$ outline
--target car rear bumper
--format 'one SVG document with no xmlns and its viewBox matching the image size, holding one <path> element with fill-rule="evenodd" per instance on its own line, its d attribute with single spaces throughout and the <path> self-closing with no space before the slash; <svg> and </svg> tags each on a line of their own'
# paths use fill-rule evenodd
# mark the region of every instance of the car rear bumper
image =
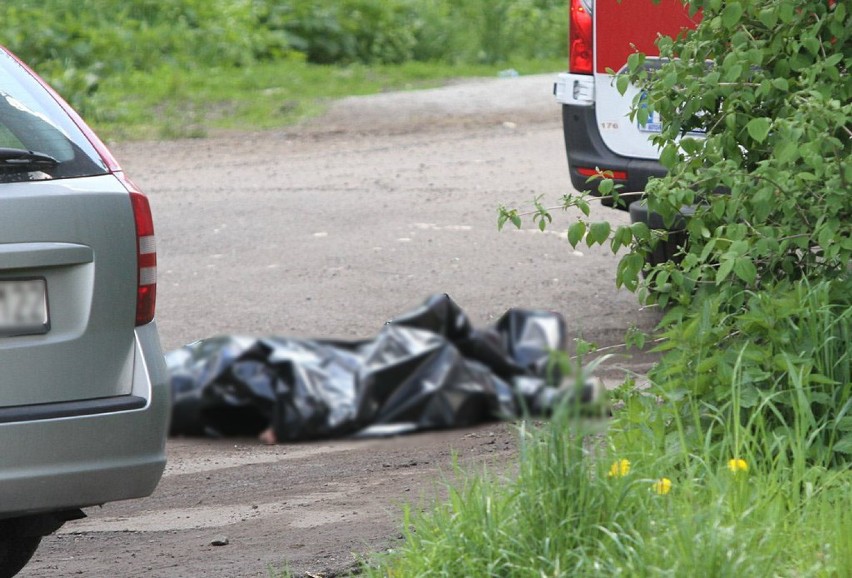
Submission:
<svg viewBox="0 0 852 578">
<path fill-rule="evenodd" d="M 77 412 L 43 419 L 18 420 L 0 424 L 0 518 L 90 506 L 118 500 L 148 496 L 155 488 L 165 467 L 165 442 L 170 410 L 168 376 L 155 324 L 136 327 L 135 359 L 131 397 L 144 399 L 144 405 L 135 400 L 128 410 L 118 405 L 118 411 L 103 411 L 103 400 L 93 400 L 91 413 L 86 411 L 86 402 L 78 402 Z"/>
<path fill-rule="evenodd" d="M 596 169 L 625 172 L 627 179 L 614 179 L 616 184 L 622 186 L 620 193 L 643 192 L 649 178 L 665 176 L 666 170 L 658 161 L 621 156 L 612 152 L 605 144 L 598 129 L 594 106 L 582 106 L 562 104 L 563 130 L 570 176 L 573 187 L 579 191 L 589 191 L 593 194 L 598 194 L 597 181 L 587 182 L 588 176 L 581 174 L 580 169 Z M 627 204 L 639 199 L 641 195 L 631 195 L 624 198 Z M 612 206 L 611 200 L 602 200 L 603 205 Z M 627 209 L 626 205 L 617 208 Z"/>
</svg>

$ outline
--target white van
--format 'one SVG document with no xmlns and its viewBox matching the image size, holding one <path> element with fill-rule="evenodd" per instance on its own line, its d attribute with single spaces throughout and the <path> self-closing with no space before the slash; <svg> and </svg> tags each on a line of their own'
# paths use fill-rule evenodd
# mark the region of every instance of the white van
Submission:
<svg viewBox="0 0 852 578">
<path fill-rule="evenodd" d="M 698 17 L 690 17 L 687 8 L 678 0 L 661 0 L 658 4 L 648 0 L 569 0 L 569 70 L 558 76 L 554 89 L 555 98 L 562 106 L 563 129 L 571 181 L 576 190 L 597 193 L 597 181 L 585 182 L 600 171 L 611 171 L 613 179 L 623 192 L 643 192 L 650 176 L 665 176 L 666 171 L 658 161 L 659 152 L 649 138 L 661 130 L 659 119 L 651 117 L 645 125 L 630 120 L 628 115 L 638 88 L 632 86 L 621 96 L 609 71 L 620 72 L 626 68 L 628 56 L 638 50 L 649 57 L 646 62 L 653 66 L 658 52 L 654 43 L 659 33 L 672 36 L 684 29 L 695 28 Z M 632 222 L 643 221 L 653 228 L 664 228 L 662 220 L 648 212 L 644 203 L 638 202 L 642 195 L 625 195 L 619 209 L 630 210 Z M 649 260 L 653 263 L 668 261 L 682 241 L 680 234 L 670 234 L 668 242 L 659 244 Z M 612 206 L 611 199 L 603 199 L 603 205 Z"/>
</svg>

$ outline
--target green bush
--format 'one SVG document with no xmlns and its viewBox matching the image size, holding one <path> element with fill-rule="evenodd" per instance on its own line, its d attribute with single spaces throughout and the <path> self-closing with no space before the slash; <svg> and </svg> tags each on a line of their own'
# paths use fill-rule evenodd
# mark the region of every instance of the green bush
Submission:
<svg viewBox="0 0 852 578">
<path fill-rule="evenodd" d="M 852 284 L 849 277 L 852 248 L 852 135 L 849 124 L 852 117 L 852 37 L 849 14 L 842 3 L 778 0 L 745 3 L 695 0 L 689 6 L 703 10 L 703 21 L 694 32 L 677 40 L 663 38 L 657 43 L 667 63 L 655 73 L 646 73 L 642 54 L 630 59 L 630 78 L 644 90 L 641 102 L 637 99 L 633 114 L 642 123 L 651 109 L 664 119 L 663 133 L 655 138 L 669 176 L 650 182 L 646 190 L 648 206 L 671 224 L 684 206 L 695 208 L 686 225 L 688 240 L 680 262 L 655 266 L 647 272 L 645 300 L 669 308 L 663 322 L 666 354 L 650 376 L 664 393 L 682 392 L 685 400 L 694 396 L 713 408 L 741 408 L 747 416 L 727 415 L 760 426 L 769 437 L 791 433 L 808 445 L 807 457 L 818 463 L 845 461 L 852 450 L 850 335 L 852 331 Z M 648 254 L 657 239 L 633 235 L 631 251 L 622 258 L 621 282 L 636 282 L 636 258 Z M 682 137 L 686 130 L 704 130 L 705 138 Z"/>
<path fill-rule="evenodd" d="M 687 207 L 686 242 L 677 261 L 649 267 L 644 262 L 667 233 L 649 230 L 643 223 L 617 227 L 581 218 L 567 229 L 570 243 L 608 244 L 614 252 L 626 247 L 617 269 L 616 284 L 638 291 L 643 302 L 666 309 L 658 334 L 664 355 L 650 375 L 654 393 L 670 403 L 652 404 L 636 423 L 653 422 L 642 430 L 656 443 L 705 443 L 725 420 L 743 421 L 766 433 L 766 455 L 793 447 L 780 438 L 790 437 L 807 446 L 806 459 L 825 465 L 845 463 L 852 454 L 852 377 L 850 373 L 852 217 L 852 27 L 846 3 L 821 0 L 762 0 L 753 2 L 692 0 L 690 10 L 703 12 L 699 27 L 675 39 L 663 37 L 657 42 L 664 64 L 656 69 L 645 67 L 645 55 L 637 52 L 628 58 L 628 72 L 613 79 L 623 94 L 631 83 L 640 86 L 630 118 L 643 124 L 654 110 L 663 120 L 663 133 L 653 138 L 668 176 L 649 182 L 645 192 L 648 206 L 672 226 Z M 562 201 L 589 216 L 589 198 L 569 193 Z M 539 226 L 546 227 L 552 216 L 537 199 L 532 215 Z M 518 211 L 501 208 L 499 224 L 521 222 Z M 601 174 L 600 192 L 619 196 L 612 180 Z M 671 429 L 674 423 L 687 424 L 689 436 Z M 705 133 L 703 139 L 687 135 L 697 130 Z"/>
<path fill-rule="evenodd" d="M 291 0 L 126 0 L 21 0 L 0 3 L 0 41 L 30 64 L 87 116 L 95 114 L 99 105 L 96 94 L 105 78 L 124 77 L 141 71 L 153 74 L 161 70 L 236 69 L 264 62 L 301 58 L 316 64 L 397 64 L 412 61 L 431 61 L 456 64 L 498 63 L 511 58 L 551 58 L 565 55 L 567 11 L 562 0 Z"/>
<path fill-rule="evenodd" d="M 416 11 L 404 3 L 378 0 L 327 0 L 307 2 L 301 1 L 287 3 L 269 2 L 257 2 L 257 9 L 261 12 L 260 23 L 268 29 L 284 31 L 291 47 L 305 54 L 309 62 L 324 64 L 359 62 L 364 63 L 400 63 L 412 59 L 416 39 L 414 35 L 412 21 Z"/>
</svg>

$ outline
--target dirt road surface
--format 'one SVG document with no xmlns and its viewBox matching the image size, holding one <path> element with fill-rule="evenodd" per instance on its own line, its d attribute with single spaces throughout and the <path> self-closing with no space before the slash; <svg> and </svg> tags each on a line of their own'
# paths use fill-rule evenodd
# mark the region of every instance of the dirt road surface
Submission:
<svg viewBox="0 0 852 578">
<path fill-rule="evenodd" d="M 617 258 L 602 249 L 571 249 L 563 233 L 576 215 L 557 211 L 553 231 L 540 233 L 527 221 L 522 231 L 496 229 L 497 205 L 527 206 L 537 194 L 553 205 L 569 188 L 558 107 L 550 96 L 553 74 L 460 83 L 440 89 L 347 99 L 335 104 L 325 117 L 288 130 L 217 135 L 195 140 L 112 144 L 113 150 L 132 178 L 149 194 L 155 214 L 159 249 L 159 330 L 166 350 L 217 333 L 353 338 L 372 337 L 384 321 L 417 305 L 430 293 L 449 293 L 479 326 L 491 323 L 510 307 L 545 308 L 563 312 L 572 333 L 605 346 L 619 343 L 627 326 L 652 327 L 656 314 L 640 310 L 633 295 L 613 288 Z M 22 576 L 248 577 L 278 575 L 286 568 L 296 575 L 336 576 L 351 568 L 356 554 L 385 550 L 399 543 L 401 508 L 406 503 L 422 506 L 441 494 L 443 481 L 452 477 L 451 455 L 468 467 L 508 463 L 516 448 L 512 423 L 492 425 L 388 440 L 323 442 L 265 447 L 252 440 L 170 439 L 166 474 L 153 497 L 88 509 L 89 518 L 69 523 L 56 535 L 48 537 Z M 648 359 L 623 357 L 608 366 L 602 377 L 613 384 L 627 371 L 644 372 Z M 624 223 L 624 215 L 598 208 L 596 216 Z"/>
</svg>

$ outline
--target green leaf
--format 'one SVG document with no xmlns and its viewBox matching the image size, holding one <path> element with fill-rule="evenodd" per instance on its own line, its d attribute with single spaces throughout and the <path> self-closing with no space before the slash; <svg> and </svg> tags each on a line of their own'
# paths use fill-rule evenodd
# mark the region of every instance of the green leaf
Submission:
<svg viewBox="0 0 852 578">
<path fill-rule="evenodd" d="M 626 75 L 619 75 L 616 79 L 616 87 L 619 93 L 623 96 L 626 92 L 629 85 L 629 77 Z"/>
<path fill-rule="evenodd" d="M 743 70 L 743 65 L 739 63 L 734 63 L 726 68 L 723 75 L 723 80 L 727 82 L 734 82 L 739 80 L 742 74 Z"/>
<path fill-rule="evenodd" d="M 799 149 L 797 141 L 786 140 L 779 143 L 774 152 L 775 156 L 779 163 L 789 163 L 797 159 L 799 155 Z"/>
<path fill-rule="evenodd" d="M 758 18 L 763 25 L 768 28 L 773 28 L 777 22 L 778 16 L 774 7 L 762 9 L 758 16 Z"/>
<path fill-rule="evenodd" d="M 637 72 L 644 63 L 646 58 L 644 54 L 638 52 L 634 52 L 629 55 L 627 61 L 628 67 L 630 72 L 633 73 Z"/>
<path fill-rule="evenodd" d="M 569 226 L 567 235 L 569 243 L 575 248 L 582 239 L 586 231 L 586 227 L 585 223 L 581 221 L 578 221 Z"/>
<path fill-rule="evenodd" d="M 621 225 L 616 230 L 613 236 L 611 247 L 613 253 L 617 252 L 620 247 L 630 244 L 633 237 L 630 227 L 626 225 Z"/>
<path fill-rule="evenodd" d="M 743 13 L 743 8 L 739 2 L 730 2 L 724 8 L 721 15 L 723 26 L 727 29 L 732 29 L 738 24 Z"/>
<path fill-rule="evenodd" d="M 588 246 L 592 246 L 593 243 L 603 244 L 608 239 L 611 228 L 609 222 L 604 221 L 600 222 L 592 223 L 589 229 L 589 232 L 586 239 Z"/>
<path fill-rule="evenodd" d="M 784 78 L 774 78 L 771 82 L 774 87 L 779 90 L 784 91 L 789 91 L 789 82 Z"/>
<path fill-rule="evenodd" d="M 740 257 L 734 260 L 734 265 L 733 269 L 735 274 L 744 282 L 748 284 L 753 284 L 756 278 L 757 272 L 756 268 L 752 261 L 747 257 Z"/>
<path fill-rule="evenodd" d="M 744 408 L 751 408 L 757 406 L 760 400 L 760 395 L 758 389 L 752 386 L 744 386 L 740 393 L 740 406 Z"/>
<path fill-rule="evenodd" d="M 738 240 L 733 242 L 730 246 L 729 251 L 734 256 L 738 257 L 746 254 L 749 246 L 747 241 L 742 240 Z M 731 231 L 731 236 L 739 233 L 735 231 Z"/>
<path fill-rule="evenodd" d="M 638 276 L 644 262 L 640 254 L 634 253 L 626 253 L 618 263 L 616 275 L 616 286 L 619 287 L 623 286 L 631 291 L 635 291 L 638 286 Z"/>
<path fill-rule="evenodd" d="M 771 126 L 770 119 L 761 117 L 751 119 L 746 126 L 746 128 L 750 136 L 757 142 L 762 143 L 767 137 Z"/>
<path fill-rule="evenodd" d="M 639 222 L 634 223 L 630 226 L 633 235 L 636 239 L 644 241 L 649 241 L 651 236 L 650 229 L 644 222 L 639 221 Z"/>
<path fill-rule="evenodd" d="M 670 170 L 674 167 L 678 159 L 677 148 L 675 144 L 668 144 L 662 151 L 660 155 L 660 163 L 665 167 Z"/>
<path fill-rule="evenodd" d="M 689 155 L 693 154 L 701 149 L 701 143 L 696 139 L 687 137 L 682 139 L 680 143 L 681 148 Z"/>
<path fill-rule="evenodd" d="M 777 9 L 778 11 L 778 15 L 782 23 L 789 23 L 793 18 L 795 14 L 795 7 L 793 2 L 788 0 L 789 1 L 782 1 Z"/>
<path fill-rule="evenodd" d="M 723 261 L 722 261 L 717 271 L 715 279 L 715 283 L 718 285 L 720 284 L 726 279 L 733 269 L 734 263 L 734 259 L 728 259 Z"/>
<path fill-rule="evenodd" d="M 509 217 L 514 226 L 518 229 L 520 229 L 522 224 L 522 222 L 520 216 L 516 213 L 512 213 Z"/>
<path fill-rule="evenodd" d="M 847 454 L 852 454 L 852 434 L 845 434 L 840 440 L 835 443 L 833 448 L 835 452 Z"/>
<path fill-rule="evenodd" d="M 802 38 L 802 45 L 813 55 L 818 55 L 820 48 L 820 43 L 818 39 L 812 36 Z"/>
<path fill-rule="evenodd" d="M 604 196 L 610 195 L 613 191 L 614 183 L 613 179 L 607 178 L 602 180 L 599 184 L 598 190 L 601 195 Z"/>
</svg>

